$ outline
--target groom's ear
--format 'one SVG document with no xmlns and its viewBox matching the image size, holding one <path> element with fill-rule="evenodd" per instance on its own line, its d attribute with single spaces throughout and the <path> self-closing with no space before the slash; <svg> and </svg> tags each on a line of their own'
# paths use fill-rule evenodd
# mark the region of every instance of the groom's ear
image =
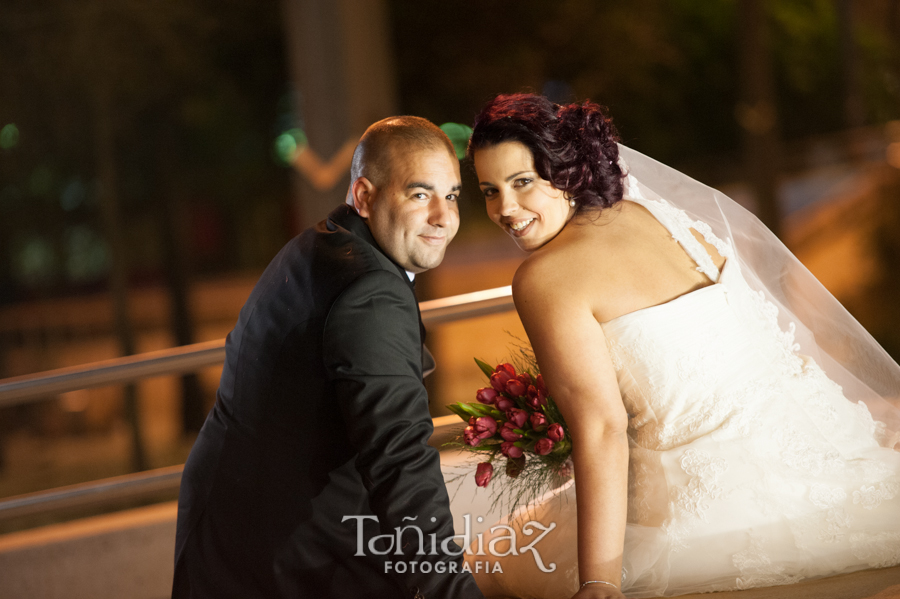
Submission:
<svg viewBox="0 0 900 599">
<path fill-rule="evenodd" d="M 377 190 L 370 180 L 365 177 L 358 177 L 351 186 L 350 192 L 354 207 L 362 218 L 368 218 L 372 211 Z"/>
</svg>

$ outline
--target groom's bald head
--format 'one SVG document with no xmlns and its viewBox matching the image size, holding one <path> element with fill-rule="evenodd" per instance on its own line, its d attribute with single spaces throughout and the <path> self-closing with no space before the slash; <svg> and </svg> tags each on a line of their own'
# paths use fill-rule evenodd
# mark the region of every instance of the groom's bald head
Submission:
<svg viewBox="0 0 900 599">
<path fill-rule="evenodd" d="M 377 122 L 370 126 L 363 135 L 353 155 L 350 177 L 351 185 L 360 177 L 364 177 L 377 187 L 383 187 L 391 177 L 391 167 L 394 160 L 402 160 L 411 152 L 444 149 L 455 158 L 455 151 L 452 143 L 441 129 L 426 119 L 413 116 L 397 116 L 387 118 Z M 353 204 L 352 196 L 348 194 L 347 203 Z"/>
</svg>

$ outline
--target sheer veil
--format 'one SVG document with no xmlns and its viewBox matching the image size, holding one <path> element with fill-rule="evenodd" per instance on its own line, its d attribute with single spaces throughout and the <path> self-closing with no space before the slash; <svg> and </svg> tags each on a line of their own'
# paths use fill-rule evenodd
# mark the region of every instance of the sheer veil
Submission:
<svg viewBox="0 0 900 599">
<path fill-rule="evenodd" d="M 686 213 L 692 220 L 707 224 L 712 234 L 732 249 L 730 259 L 736 259 L 743 278 L 754 293 L 767 300 L 770 313 L 777 309 L 778 326 L 785 336 L 793 335 L 793 348 L 797 354 L 810 357 L 822 368 L 830 379 L 842 387 L 845 396 L 852 402 L 864 402 L 879 425 L 882 445 L 893 446 L 900 442 L 900 367 L 859 323 L 819 282 L 778 238 L 750 212 L 722 193 L 703 184 L 634 150 L 619 144 L 620 160 L 628 174 L 625 184 L 627 197 L 641 197 L 648 200 L 665 200 Z"/>
</svg>

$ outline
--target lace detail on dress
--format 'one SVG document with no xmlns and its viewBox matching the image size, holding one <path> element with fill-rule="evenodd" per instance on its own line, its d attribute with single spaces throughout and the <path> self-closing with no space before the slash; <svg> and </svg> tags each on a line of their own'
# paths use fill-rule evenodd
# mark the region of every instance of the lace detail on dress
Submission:
<svg viewBox="0 0 900 599">
<path fill-rule="evenodd" d="M 709 255 L 689 231 L 692 228 L 699 232 L 709 244 L 716 248 L 720 255 L 732 262 L 732 266 L 740 271 L 732 244 L 718 238 L 707 223 L 693 220 L 682 210 L 672 205 L 664 199 L 656 201 L 645 199 L 634 184 L 636 195 L 642 205 L 650 205 L 670 218 L 672 236 L 681 243 L 698 265 L 698 269 L 708 275 L 713 281 L 717 281 L 719 272 Z M 795 353 L 801 349 L 795 342 L 796 325 L 792 322 L 788 324 L 787 330 L 782 330 L 778 322 L 779 311 L 776 305 L 767 299 L 762 291 L 753 291 L 742 278 L 738 277 L 743 283 L 744 292 L 757 313 L 760 322 L 772 335 L 778 345 L 780 361 L 790 374 L 801 374 L 804 361 Z M 677 236 L 676 231 L 682 232 Z"/>
<path fill-rule="evenodd" d="M 667 227 L 675 240 L 680 243 L 685 250 L 698 265 L 697 270 L 707 275 L 713 282 L 717 282 L 720 274 L 719 270 L 708 253 L 690 232 L 691 227 L 701 233 L 706 241 L 715 247 L 722 256 L 727 258 L 734 255 L 730 247 L 714 235 L 710 227 L 705 223 L 693 220 L 683 211 L 671 205 L 665 200 L 654 201 L 641 197 L 642 205 L 650 204 L 658 209 L 672 220 L 669 227 L 667 223 L 661 223 Z"/>
<path fill-rule="evenodd" d="M 839 487 L 830 487 L 820 484 L 815 484 L 810 488 L 809 495 L 810 501 L 817 507 L 821 509 L 828 509 L 836 506 L 846 501 L 847 495 L 844 489 Z"/>
<path fill-rule="evenodd" d="M 835 543 L 843 540 L 846 530 L 852 522 L 852 518 L 846 513 L 842 506 L 847 501 L 847 495 L 845 489 L 838 487 L 830 487 L 820 484 L 815 484 L 810 488 L 809 495 L 810 502 L 822 511 L 819 515 L 808 519 L 797 528 L 803 531 L 815 531 L 820 541 L 828 543 Z M 802 534 L 797 538 L 803 538 Z"/>
<path fill-rule="evenodd" d="M 875 485 L 864 485 L 853 493 L 853 503 L 862 507 L 868 510 L 874 509 L 881 505 L 883 501 L 894 498 L 900 491 L 900 484 L 891 482 L 886 483 L 879 483 Z"/>
<path fill-rule="evenodd" d="M 876 432 L 878 428 L 876 421 L 873 418 L 866 404 L 862 401 L 858 401 L 853 407 L 857 417 L 860 423 L 867 432 L 869 436 L 876 438 Z"/>
<path fill-rule="evenodd" d="M 796 575 L 792 576 L 784 573 L 784 566 L 774 564 L 763 548 L 761 539 L 754 535 L 750 535 L 750 546 L 746 549 L 733 555 L 731 560 L 734 565 L 741 573 L 741 577 L 737 579 L 737 589 L 749 589 L 755 587 L 765 587 L 796 583 L 804 577 Z"/>
<path fill-rule="evenodd" d="M 690 481 L 686 486 L 675 488 L 674 503 L 677 511 L 683 515 L 688 514 L 706 522 L 706 513 L 710 507 L 709 501 L 721 498 L 725 491 L 718 483 L 718 477 L 728 469 L 728 465 L 725 459 L 712 457 L 706 452 L 692 449 L 685 452 L 681 460 L 681 466 L 685 473 L 692 477 Z"/>
<path fill-rule="evenodd" d="M 883 480 L 892 474 L 893 470 L 886 464 L 884 462 L 872 460 L 865 460 L 860 465 L 865 480 L 869 482 L 875 482 Z"/>
<path fill-rule="evenodd" d="M 782 330 L 778 323 L 779 310 L 772 302 L 768 301 L 762 291 L 751 291 L 748 286 L 749 295 L 761 322 L 774 338 L 778 351 L 779 363 L 783 365 L 787 374 L 798 375 L 803 372 L 803 360 L 796 353 L 801 349 L 799 345 L 795 343 L 796 326 L 794 322 L 789 323 L 787 330 Z"/>
<path fill-rule="evenodd" d="M 637 459 L 630 462 L 628 498 L 628 522 L 645 523 L 653 514 L 654 510 L 649 501 L 650 497 L 648 479 L 654 474 L 645 460 Z"/>
<path fill-rule="evenodd" d="M 900 532 L 882 532 L 875 534 L 858 533 L 850 535 L 850 542 L 853 555 L 859 559 L 866 561 L 870 567 L 888 567 L 900 563 Z"/>
<path fill-rule="evenodd" d="M 785 574 L 783 565 L 774 564 L 763 548 L 761 539 L 754 535 L 750 535 L 750 546 L 746 549 L 733 555 L 732 560 L 735 567 L 741 572 L 741 576 L 736 580 L 736 587 L 741 590 L 756 587 L 782 585 L 795 583 L 802 579 L 802 576 Z"/>
<path fill-rule="evenodd" d="M 814 447 L 809 441 L 806 433 L 794 427 L 785 427 L 777 433 L 776 437 L 781 448 L 781 457 L 783 462 L 790 467 L 801 472 L 819 476 L 826 472 L 832 472 L 840 468 L 844 464 L 840 454 L 835 451 L 825 451 L 820 447 Z"/>
</svg>

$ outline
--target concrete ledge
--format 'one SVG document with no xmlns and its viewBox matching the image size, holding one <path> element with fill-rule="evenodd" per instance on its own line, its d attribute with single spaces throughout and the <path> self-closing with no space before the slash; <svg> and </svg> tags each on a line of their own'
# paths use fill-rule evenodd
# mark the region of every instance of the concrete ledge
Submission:
<svg viewBox="0 0 900 599">
<path fill-rule="evenodd" d="M 683 595 L 679 599 L 900 599 L 900 566 L 888 568 L 868 570 L 832 577 L 813 580 L 791 585 L 726 592 Z"/>
<path fill-rule="evenodd" d="M 159 599 L 171 596 L 177 503 L 171 502 L 4 535 L 0 539 L 0 599 L 21 599 L 27 597 L 46 599 L 102 599 L 106 598 Z"/>
<path fill-rule="evenodd" d="M 43 599 L 159 599 L 170 597 L 177 507 L 175 501 L 0 536 L 0 599 L 38 598 Z M 680 599 L 900 599 L 900 566 L 890 568 L 864 571 L 791 585 L 730 592 L 684 595 Z M 456 506 L 474 507 L 466 497 L 458 497 Z"/>
</svg>

